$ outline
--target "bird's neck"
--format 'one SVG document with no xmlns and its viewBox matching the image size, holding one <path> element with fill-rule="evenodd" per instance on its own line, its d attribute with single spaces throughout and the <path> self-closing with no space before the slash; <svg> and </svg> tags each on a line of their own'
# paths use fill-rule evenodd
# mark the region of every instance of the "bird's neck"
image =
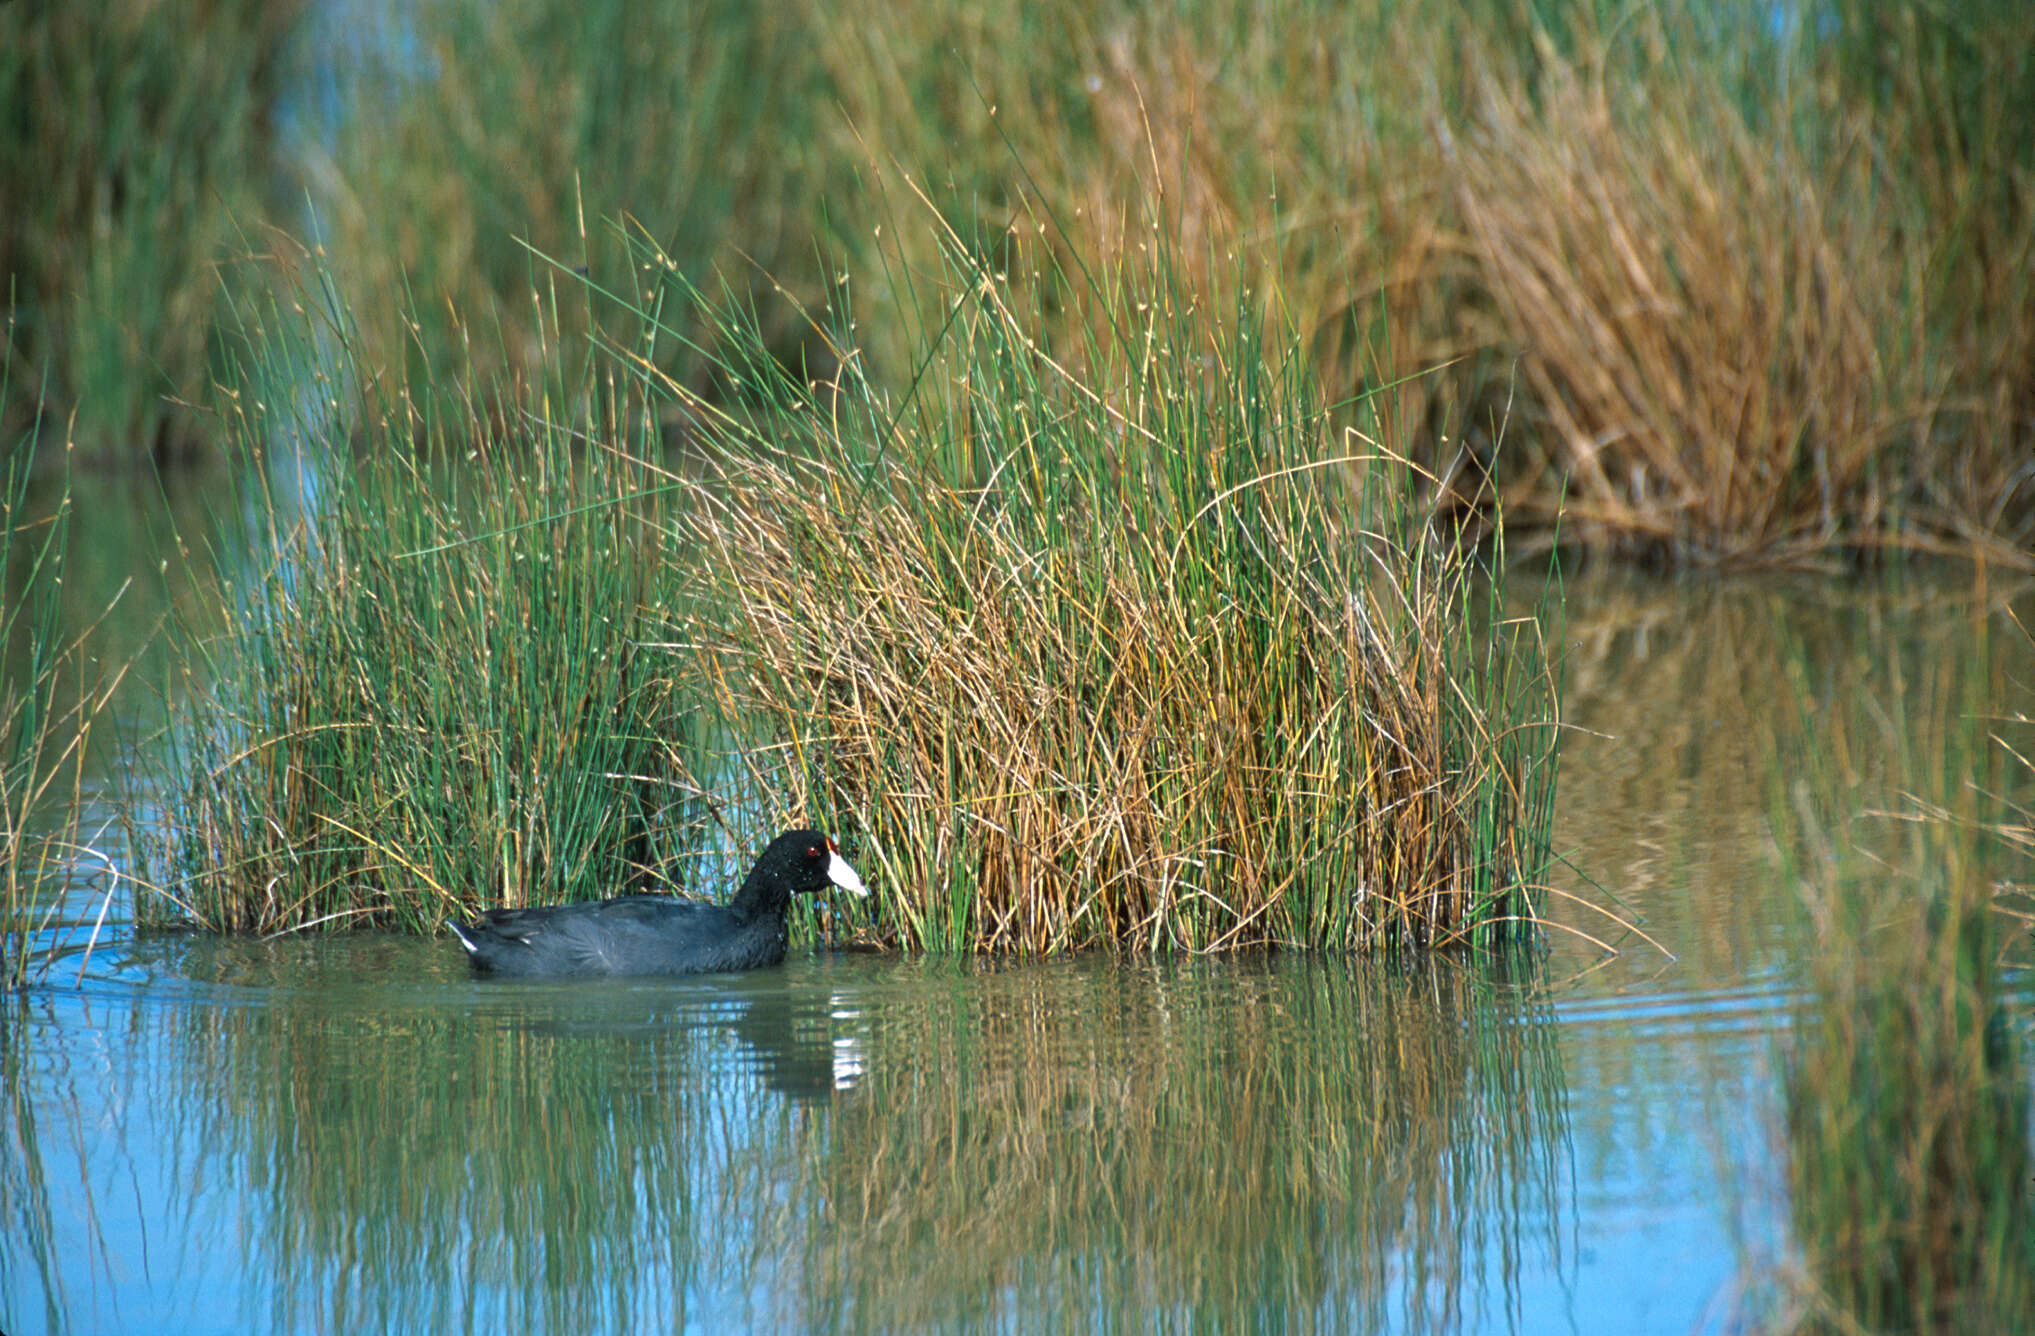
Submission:
<svg viewBox="0 0 2035 1336">
<path fill-rule="evenodd" d="M 790 895 L 782 886 L 768 878 L 753 877 L 747 878 L 730 905 L 731 911 L 740 919 L 749 920 L 781 914 L 789 904 Z"/>
</svg>

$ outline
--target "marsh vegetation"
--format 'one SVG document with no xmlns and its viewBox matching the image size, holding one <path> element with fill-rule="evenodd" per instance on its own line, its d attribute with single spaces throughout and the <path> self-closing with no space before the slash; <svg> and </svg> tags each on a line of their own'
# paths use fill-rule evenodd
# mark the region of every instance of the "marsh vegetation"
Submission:
<svg viewBox="0 0 2035 1336">
<path fill-rule="evenodd" d="M 85 1108 L 45 980 L 119 933 L 119 976 L 277 990 L 282 1005 L 216 1020 L 200 995 L 115 1064 L 178 1063 L 164 1163 L 217 1169 L 274 1214 L 275 1313 L 436 1321 L 472 1294 L 416 1284 L 414 1239 L 513 1238 L 467 1277 L 502 1312 L 565 1330 L 619 1315 L 760 1314 L 715 1284 L 767 1240 L 800 1297 L 771 1321 L 880 1326 L 1150 1315 L 1454 1328 L 1488 1245 L 1510 1322 L 1522 1249 L 1575 1291 L 1554 1220 L 1570 1134 L 1618 1147 L 1772 1065 L 1750 1180 L 1773 1182 L 1785 1243 L 1740 1247 L 1743 1323 L 1809 1333 L 2035 1325 L 2029 1183 L 2030 695 L 2024 578 L 2035 557 L 2035 9 L 2023 4 L 1272 5 L 903 4 L 858 16 L 825 5 L 360 4 L 376 40 L 347 47 L 320 6 L 114 2 L 96 24 L 56 6 L 0 6 L 0 267 L 7 289 L 0 541 L 0 1060 L 14 1104 L 0 1275 L 40 1278 L 57 1329 L 75 1316 L 42 1133 L 96 1156 Z M 870 953 L 794 960 L 791 1011 L 748 993 L 729 1019 L 711 988 L 575 1006 L 511 993 L 474 1028 L 463 976 L 330 1024 L 289 1010 L 321 959 L 418 973 L 421 935 L 454 913 L 644 890 L 715 896 L 774 828 L 810 822 L 845 838 L 877 895 L 796 930 Z M 207 509 L 128 561 L 147 613 L 110 641 L 74 570 L 82 471 L 204 462 Z M 1601 1081 L 1575 1067 L 1592 1023 L 1556 1013 L 1593 988 L 1627 1007 L 1750 1021 L 1721 1084 L 1648 1069 L 1689 1037 L 1636 1017 Z M 1756 594 L 1720 583 L 1571 624 L 1562 570 L 1589 563 L 1767 572 Z M 463 1059 L 464 1122 L 392 1123 L 430 1052 Z M 1568 809 L 1616 838 L 1560 839 L 1555 777 Z M 627 1015 L 592 1057 L 558 1036 Z M 633 1268 L 676 1281 L 662 1301 L 617 1280 Z M 743 1230 L 721 1224 L 732 1200 L 768 1203 Z M 1838 603 L 1813 644 L 1785 629 Z M 1932 600 L 1961 616 L 1901 630 Z M 1786 912 L 1745 919 L 1768 884 Z"/>
<path fill-rule="evenodd" d="M 992 6 L 924 0 L 853 19 L 824 5 L 703 5 L 649 16 L 624 3 L 388 6 L 364 0 L 335 16 L 305 5 L 208 5 L 204 24 L 177 23 L 162 6 L 122 2 L 97 26 L 42 6 L 0 14 L 12 121 L 36 128 L 0 167 L 12 210 L 0 250 L 19 316 L 8 424 L 19 429 L 47 379 L 56 422 L 104 456 L 232 447 L 206 411 L 240 260 L 270 250 L 267 226 L 324 248 L 360 325 L 365 364 L 458 399 L 470 364 L 483 380 L 536 378 L 555 347 L 529 247 L 583 264 L 616 292 L 630 281 L 622 251 L 579 251 L 586 221 L 630 216 L 699 287 L 726 282 L 772 352 L 794 364 L 819 342 L 802 316 L 852 273 L 868 375 L 894 389 L 910 380 L 945 238 L 907 223 L 911 190 L 930 192 L 971 239 L 1047 217 L 1064 265 L 1121 271 L 1158 229 L 1192 276 L 1179 295 L 1212 320 L 1241 286 L 1276 304 L 1330 403 L 1376 388 L 1392 446 L 1429 465 L 1431 500 L 1488 515 L 1501 498 L 1516 533 L 1679 566 L 1821 565 L 1888 550 L 1973 552 L 2026 567 L 2035 511 L 2025 470 L 2035 383 L 2031 170 L 2035 170 L 2035 15 L 2014 0 L 1959 5 L 1642 2 L 1543 8 L 1502 0 L 1463 5 L 1193 4 L 1183 15 L 1051 0 Z M 698 389 L 714 382 L 716 314 L 704 312 L 657 351 L 660 370 Z M 1041 310 L 1057 341 L 1114 314 L 1100 295 Z"/>
</svg>

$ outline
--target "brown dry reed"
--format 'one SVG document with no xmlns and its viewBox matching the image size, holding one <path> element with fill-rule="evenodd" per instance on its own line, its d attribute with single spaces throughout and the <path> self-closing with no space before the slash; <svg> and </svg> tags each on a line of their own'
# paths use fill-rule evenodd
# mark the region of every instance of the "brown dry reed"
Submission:
<svg viewBox="0 0 2035 1336">
<path fill-rule="evenodd" d="M 896 236 L 901 178 L 934 192 L 982 236 L 1049 209 L 1068 265 L 1113 270 L 1137 254 L 1141 220 L 1164 219 L 1188 289 L 1222 307 L 1242 284 L 1277 300 L 1328 399 L 1369 392 L 1394 444 L 1424 463 L 1450 505 L 1505 510 L 1523 549 L 1556 541 L 1671 565 L 1827 565 L 1882 549 L 1955 550 L 2026 568 L 2035 540 L 2035 501 L 2026 472 L 2035 389 L 2034 76 L 2018 53 L 2035 48 L 2035 12 L 2014 0 L 1958 8 L 1840 2 L 1815 12 L 1679 0 L 1550 11 L 1501 0 L 1464 5 L 1208 4 L 1180 14 L 1047 0 L 1002 4 L 924 0 L 865 15 L 822 6 L 715 10 L 606 41 L 615 19 L 559 25 L 544 4 L 424 7 L 440 68 L 393 100 L 378 85 L 333 169 L 347 189 L 330 211 L 352 288 L 375 311 L 399 309 L 405 276 L 501 323 L 508 360 L 531 348 L 528 257 L 507 238 L 570 252 L 576 181 L 595 217 L 628 210 L 701 287 L 725 275 L 777 355 L 796 361 L 825 353 L 789 312 L 823 303 L 835 250 L 856 270 L 868 373 L 896 387 L 912 378 L 913 328 L 941 318 L 912 276 L 940 266 L 938 238 Z M 703 391 L 717 322 L 703 319 L 660 347 L 660 371 Z M 1078 294 L 1040 321 L 1070 348 L 1102 317 Z M 375 315 L 381 362 L 421 355 L 401 321 Z M 881 278 L 881 249 L 916 247 L 894 287 Z M 450 343 L 426 302 L 421 346 Z"/>
<path fill-rule="evenodd" d="M 1536 87 L 1488 87 L 1480 131 L 1458 147 L 1458 202 L 1492 294 L 1509 327 L 1524 335 L 1522 368 L 1543 424 L 1536 444 L 1569 476 L 1563 520 L 1569 536 L 1590 546 L 1672 554 L 1677 563 L 1798 562 L 1873 532 L 1891 500 L 1878 456 L 1890 437 L 1892 405 L 1915 398 L 1914 367 L 1882 358 L 1881 333 L 1899 313 L 1875 307 L 1893 295 L 1860 281 L 1869 260 L 1801 162 L 1727 113 L 1721 89 L 1664 82 L 1643 91 L 1607 85 L 1602 73 L 1552 62 Z"/>
</svg>

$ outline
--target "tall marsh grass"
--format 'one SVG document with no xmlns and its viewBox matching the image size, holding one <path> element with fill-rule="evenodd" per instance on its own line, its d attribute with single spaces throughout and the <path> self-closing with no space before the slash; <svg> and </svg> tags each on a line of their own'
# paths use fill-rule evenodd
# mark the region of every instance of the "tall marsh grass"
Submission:
<svg viewBox="0 0 2035 1336">
<path fill-rule="evenodd" d="M 211 927 L 268 932 L 331 923 L 428 924 L 479 904 L 575 899 L 690 877 L 670 866 L 709 841 L 746 848 L 774 821 L 798 817 L 855 837 L 882 892 L 876 916 L 843 925 L 876 941 L 949 950 L 1208 949 L 1253 944 L 1438 947 L 1493 943 L 1535 922 L 1532 889 L 1546 863 L 1556 753 L 1553 674 L 1529 627 L 1483 624 L 1488 571 L 1409 503 L 1411 470 L 1364 435 L 1362 405 L 1324 405 L 1292 351 L 1267 349 L 1255 310 L 1207 311 L 1173 288 L 1159 248 L 1142 271 L 1071 275 L 1011 237 L 998 240 L 1005 263 L 1044 265 L 1017 296 L 951 231 L 945 321 L 920 331 L 920 377 L 898 393 L 862 373 L 851 298 L 811 319 L 825 381 L 777 359 L 767 334 L 691 286 L 674 258 L 633 229 L 627 293 L 584 280 L 579 343 L 552 323 L 541 377 L 473 392 L 460 415 L 440 416 L 452 379 L 424 388 L 374 376 L 339 290 L 322 270 L 249 309 L 226 424 L 244 443 L 256 550 L 276 554 L 223 591 L 224 627 L 189 629 L 195 702 L 174 739 L 173 812 L 155 879 L 182 914 Z M 1034 335 L 1042 305 L 1092 300 L 1115 328 L 1059 357 Z M 659 342 L 704 325 L 712 395 L 661 369 Z"/>
<path fill-rule="evenodd" d="M 733 410 L 704 401 L 670 378 L 648 377 L 698 423 L 717 475 L 679 527 L 699 553 L 716 694 L 733 716 L 765 720 L 784 748 L 765 781 L 859 830 L 883 887 L 887 937 L 907 946 L 1051 952 L 1101 944 L 1141 950 L 1283 943 L 1351 947 L 1487 944 L 1536 917 L 1530 893 L 1547 864 L 1556 749 L 1554 679 L 1531 627 L 1476 624 L 1475 604 L 1492 595 L 1480 561 L 1425 526 L 1412 468 L 1367 434 L 1364 405 L 1325 405 L 1293 347 L 1274 345 L 1247 294 L 1231 309 L 1208 310 L 1176 276 L 1169 240 L 1155 228 L 1144 259 L 1103 273 L 1061 270 L 1041 219 L 986 240 L 946 228 L 945 270 L 913 278 L 945 320 L 922 331 L 916 380 L 898 394 L 863 373 L 852 308 L 828 312 L 830 379 L 800 378 L 755 348 L 728 376 L 744 397 Z M 1100 317 L 1069 339 L 1049 316 L 1087 300 Z M 670 275 L 676 266 L 646 243 L 642 269 Z"/>
<path fill-rule="evenodd" d="M 442 417 L 448 397 L 413 398 L 364 372 L 357 332 L 328 281 L 282 279 L 264 304 L 247 307 L 226 426 L 243 449 L 243 489 L 218 518 L 258 555 L 218 591 L 222 622 L 180 628 L 185 680 L 170 686 L 182 703 L 164 749 L 168 814 L 150 871 L 160 896 L 149 907 L 214 929 L 270 932 L 324 924 L 382 923 L 423 930 L 474 907 L 612 894 L 653 881 L 671 828 L 686 826 L 698 792 L 688 770 L 696 730 L 690 703 L 674 694 L 651 614 L 668 586 L 656 479 L 620 445 L 627 425 L 585 417 L 538 387 L 513 421 L 491 417 L 474 396 L 461 417 Z"/>
<path fill-rule="evenodd" d="M 571 257 L 580 189 L 595 217 L 629 211 L 698 287 L 728 283 L 779 356 L 822 356 L 795 312 L 825 299 L 823 256 L 839 253 L 858 276 L 867 372 L 895 389 L 912 378 L 913 327 L 943 318 L 911 275 L 941 267 L 937 237 L 896 232 L 900 178 L 940 193 L 972 235 L 1050 211 L 1067 266 L 1118 269 L 1138 256 L 1146 219 L 1163 217 L 1183 279 L 1220 307 L 1243 285 L 1272 294 L 1329 399 L 1371 391 L 1395 443 L 1426 464 L 1448 504 L 1505 511 L 1524 541 L 1561 542 L 1672 565 L 1812 565 L 1889 548 L 1976 550 L 2021 567 L 2035 538 L 2035 499 L 2024 471 L 2035 373 L 2035 265 L 2027 69 L 2034 10 L 2005 0 L 1968 7 L 1655 3 L 1545 11 L 1498 0 L 1467 6 L 1197 5 L 1187 17 L 1051 0 L 1004 4 L 919 0 L 867 16 L 820 6 L 700 10 L 619 32 L 605 4 L 583 25 L 528 0 L 504 7 L 424 6 L 413 18 L 432 76 L 363 81 L 358 128 L 335 156 L 327 213 L 378 359 L 456 360 L 452 321 L 409 292 L 453 292 L 457 308 L 499 325 L 505 367 L 536 348 L 528 257 L 513 238 Z M 664 373 L 703 390 L 720 319 L 704 316 L 658 351 Z M 1078 300 L 1039 319 L 1068 345 L 1097 312 Z M 883 278 L 883 250 L 914 248 L 894 286 Z M 420 306 L 418 339 L 398 314 Z M 1890 49 L 1923 53 L 1888 69 Z"/>
<path fill-rule="evenodd" d="M 1825 565 L 1890 549 L 1974 551 L 2024 569 L 2034 546 L 2035 275 L 2035 10 L 2016 1 L 1795 4 L 1657 0 L 1618 6 L 1198 4 L 1183 14 L 1050 0 L 913 0 L 870 15 L 821 5 L 641 7 L 436 1 L 360 8 L 343 42 L 291 6 L 209 6 L 195 25 L 167 6 L 118 4 L 103 23 L 36 6 L 0 8 L 0 95 L 24 131 L 0 147 L 0 191 L 27 201 L 0 225 L 0 276 L 22 310 L 14 351 L 90 447 L 137 453 L 205 429 L 188 413 L 233 326 L 210 269 L 270 224 L 325 246 L 354 309 L 364 361 L 421 388 L 469 362 L 487 385 L 543 373 L 544 319 L 530 247 L 584 265 L 609 290 L 628 286 L 613 254 L 581 245 L 584 219 L 630 215 L 695 284 L 744 307 L 775 355 L 809 362 L 826 351 L 797 313 L 824 301 L 830 255 L 861 273 L 866 371 L 895 390 L 909 379 L 922 290 L 877 279 L 883 248 L 915 244 L 914 268 L 939 268 L 939 241 L 882 232 L 901 211 L 886 179 L 935 189 L 983 236 L 1042 209 L 1056 215 L 1067 264 L 1111 270 L 1137 256 L 1143 220 L 1163 216 L 1179 256 L 1234 255 L 1183 270 L 1219 306 L 1241 285 L 1278 297 L 1316 380 L 1332 400 L 1370 390 L 1395 443 L 1428 467 L 1438 499 L 1491 517 L 1500 501 L 1519 536 L 1675 565 Z M 657 350 L 662 373 L 707 393 L 724 316 L 705 313 Z M 1040 317 L 1069 337 L 1096 312 L 1079 302 Z M 288 120 L 292 172 L 273 165 L 274 129 Z"/>
<path fill-rule="evenodd" d="M 1521 340 L 1523 368 L 1538 418 L 1534 444 L 1568 477 L 1562 522 L 1572 540 L 1695 564 L 1803 561 L 1870 536 L 1899 500 L 1898 470 L 1884 459 L 1898 407 L 1928 393 L 1916 366 L 1893 357 L 1883 335 L 1900 324 L 1899 293 L 1870 285 L 1869 246 L 1794 154 L 1731 114 L 1723 89 L 1666 78 L 1640 89 L 1590 71 L 1552 62 L 1535 83 L 1487 88 L 1482 131 L 1460 147 L 1459 204 L 1493 299 Z"/>
<path fill-rule="evenodd" d="M 42 973 L 82 935 L 87 947 L 96 936 L 97 922 L 88 922 L 75 895 L 89 854 L 84 836 L 86 774 L 94 740 L 121 675 L 94 662 L 88 651 L 89 628 L 81 634 L 68 633 L 61 617 L 62 585 L 70 543 L 71 498 L 66 485 L 53 498 L 39 497 L 30 484 L 30 452 L 20 449 L 9 455 L 0 482 L 0 989 L 17 987 Z"/>
</svg>

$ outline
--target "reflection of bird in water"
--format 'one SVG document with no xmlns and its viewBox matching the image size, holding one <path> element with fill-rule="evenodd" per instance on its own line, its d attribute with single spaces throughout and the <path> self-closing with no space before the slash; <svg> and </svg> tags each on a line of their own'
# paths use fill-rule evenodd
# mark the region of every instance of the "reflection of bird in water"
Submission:
<svg viewBox="0 0 2035 1336">
<path fill-rule="evenodd" d="M 820 1006 L 790 996 L 753 1000 L 734 1026 L 735 1033 L 754 1057 L 755 1069 L 767 1086 L 801 1100 L 814 1100 L 856 1087 L 866 1072 L 867 1055 L 860 1007 L 837 990 L 829 990 Z"/>
</svg>

